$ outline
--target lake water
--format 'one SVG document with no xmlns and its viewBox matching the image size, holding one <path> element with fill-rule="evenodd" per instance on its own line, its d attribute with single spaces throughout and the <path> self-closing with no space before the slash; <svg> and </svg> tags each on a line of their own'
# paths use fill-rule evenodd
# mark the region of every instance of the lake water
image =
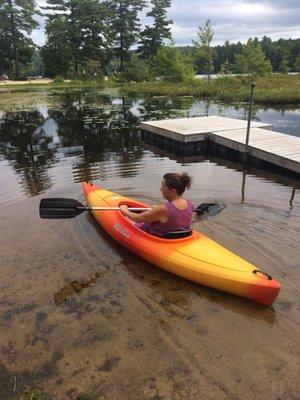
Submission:
<svg viewBox="0 0 300 400">
<path fill-rule="evenodd" d="M 254 169 L 243 170 L 240 166 L 224 159 L 201 159 L 196 161 L 178 158 L 141 141 L 138 126 L 140 120 L 212 115 L 247 118 L 247 105 L 239 104 L 229 106 L 221 103 L 210 103 L 189 97 L 173 99 L 162 98 L 122 98 L 117 91 L 80 90 L 0 93 L 0 255 L 0 399 L 7 400 L 25 384 L 40 389 L 54 399 L 75 399 L 81 394 L 97 395 L 102 399 L 128 399 L 209 400 L 234 399 L 295 400 L 299 398 L 299 273 L 300 217 L 299 182 L 286 176 Z M 186 195 L 196 204 L 209 201 L 224 202 L 227 206 L 219 215 L 194 219 L 194 227 L 275 277 L 282 283 L 282 290 L 273 307 L 267 308 L 246 300 L 191 283 L 158 269 L 127 252 L 107 236 L 87 213 L 71 220 L 39 220 L 38 205 L 42 197 L 69 197 L 84 201 L 80 184 L 85 180 L 90 180 L 108 189 L 153 204 L 161 201 L 159 188 L 162 174 L 174 171 L 186 171 L 193 176 L 193 187 Z M 254 107 L 254 120 L 273 124 L 275 131 L 300 136 L 300 112 L 297 108 L 265 109 Z"/>
</svg>

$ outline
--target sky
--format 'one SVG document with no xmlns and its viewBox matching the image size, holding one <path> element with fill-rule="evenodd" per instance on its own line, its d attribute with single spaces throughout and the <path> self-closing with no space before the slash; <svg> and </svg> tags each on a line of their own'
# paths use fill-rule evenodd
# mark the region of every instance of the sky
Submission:
<svg viewBox="0 0 300 400">
<path fill-rule="evenodd" d="M 245 43 L 249 37 L 257 37 L 260 39 L 264 36 L 268 36 L 273 40 L 294 38 L 300 38 L 300 0 L 263 0 L 257 1 L 245 0 L 241 1 L 237 0 L 172 0 L 171 6 L 168 10 L 168 18 L 173 20 L 172 33 L 176 45 L 180 46 L 185 45 L 191 45 L 193 40 L 197 39 L 197 32 L 200 26 L 204 26 L 206 20 L 210 18 L 212 27 L 214 31 L 214 36 L 212 45 L 218 45 L 222 44 L 227 40 L 232 43 L 239 41 Z M 44 21 L 42 17 L 36 17 L 41 24 L 40 28 L 33 31 L 32 36 L 33 41 L 38 45 L 42 45 L 45 39 L 44 34 Z M 142 25 L 151 24 L 151 19 L 147 19 L 144 12 L 141 17 Z M 35 0 L 38 6 L 45 5 L 46 0 Z"/>
</svg>

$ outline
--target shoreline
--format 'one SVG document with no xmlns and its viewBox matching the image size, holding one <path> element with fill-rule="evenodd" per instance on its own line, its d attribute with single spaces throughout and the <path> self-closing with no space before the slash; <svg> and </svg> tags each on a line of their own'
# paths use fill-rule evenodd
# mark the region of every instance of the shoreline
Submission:
<svg viewBox="0 0 300 400">
<path fill-rule="evenodd" d="M 270 77 L 259 77 L 252 80 L 248 77 L 242 76 L 231 76 L 212 79 L 210 85 L 206 79 L 201 79 L 197 78 L 179 83 L 164 81 L 138 82 L 118 82 L 114 80 L 89 81 L 71 80 L 66 80 L 62 83 L 56 83 L 51 79 L 44 79 L 24 81 L 6 81 L 0 82 L 0 92 L 29 91 L 43 88 L 50 89 L 67 89 L 84 88 L 119 89 L 121 94 L 125 95 L 140 96 L 159 96 L 178 97 L 189 96 L 227 103 L 238 102 L 248 102 L 250 97 L 250 84 L 253 80 L 256 84 L 254 98 L 255 104 L 276 105 L 300 105 L 300 74 L 295 75 L 273 75 Z"/>
</svg>

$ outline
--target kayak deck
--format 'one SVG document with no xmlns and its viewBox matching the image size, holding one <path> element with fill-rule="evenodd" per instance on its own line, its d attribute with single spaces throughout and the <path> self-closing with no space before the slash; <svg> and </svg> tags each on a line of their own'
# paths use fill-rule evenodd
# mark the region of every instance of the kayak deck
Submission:
<svg viewBox="0 0 300 400">
<path fill-rule="evenodd" d="M 106 212 L 92 211 L 93 215 L 102 228 L 124 247 L 153 264 L 186 279 L 220 290 L 251 299 L 265 305 L 271 305 L 279 293 L 281 286 L 275 279 L 271 279 L 259 272 L 254 272 L 260 269 L 226 249 L 199 232 L 193 231 L 192 235 L 184 238 L 176 239 L 166 239 L 151 235 L 135 227 L 132 221 L 125 217 L 119 210 Z M 132 207 L 148 207 L 148 205 L 117 194 L 85 182 L 83 188 L 86 199 L 89 206 L 118 207 L 123 204 Z"/>
</svg>

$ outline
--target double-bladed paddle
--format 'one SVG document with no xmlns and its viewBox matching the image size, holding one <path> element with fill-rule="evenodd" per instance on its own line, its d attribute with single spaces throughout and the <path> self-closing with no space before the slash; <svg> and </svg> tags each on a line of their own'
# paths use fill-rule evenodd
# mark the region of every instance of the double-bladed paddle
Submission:
<svg viewBox="0 0 300 400">
<path fill-rule="evenodd" d="M 86 211 L 99 210 L 103 211 L 112 210 L 120 210 L 120 207 L 89 207 L 83 204 L 76 200 L 67 198 L 46 198 L 41 200 L 39 210 L 41 218 L 46 219 L 56 219 L 73 218 L 77 216 Z M 133 211 L 146 211 L 152 209 L 144 207 L 142 208 L 134 207 L 128 207 L 128 210 Z"/>
<path fill-rule="evenodd" d="M 90 211 L 94 210 L 101 211 L 116 210 L 120 210 L 120 207 L 89 207 L 83 204 L 76 200 L 67 198 L 46 198 L 41 200 L 39 209 L 40 217 L 44 219 L 58 219 L 73 218 L 77 216 L 86 211 Z M 202 215 L 212 207 L 217 206 L 221 206 L 215 203 L 202 203 L 194 210 L 198 215 Z M 137 212 L 141 212 L 151 210 L 151 208 L 142 207 L 128 207 L 129 211 Z"/>
</svg>

